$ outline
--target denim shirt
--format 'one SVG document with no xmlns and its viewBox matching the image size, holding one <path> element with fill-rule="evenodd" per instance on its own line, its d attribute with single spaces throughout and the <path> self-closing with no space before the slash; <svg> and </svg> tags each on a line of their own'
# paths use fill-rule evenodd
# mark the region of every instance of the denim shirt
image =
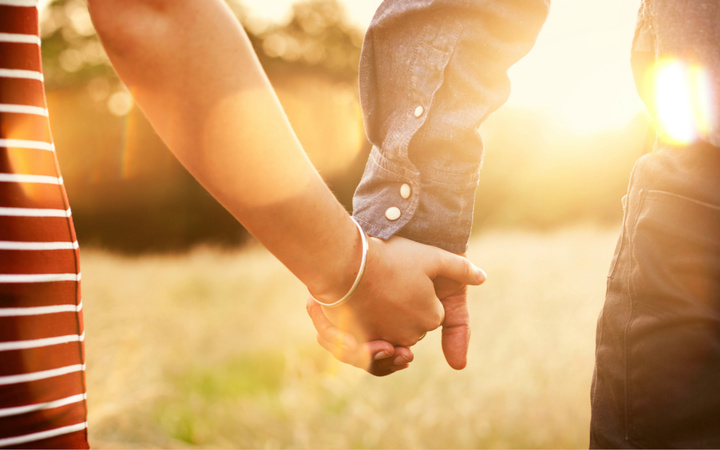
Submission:
<svg viewBox="0 0 720 450">
<path fill-rule="evenodd" d="M 364 174 L 353 199 L 354 215 L 368 234 L 385 240 L 396 234 L 457 253 L 465 252 L 472 225 L 474 201 L 483 154 L 483 145 L 477 129 L 484 119 L 508 99 L 510 88 L 507 69 L 531 49 L 549 11 L 550 0 L 385 0 L 377 10 L 365 37 L 360 62 L 359 89 L 366 133 L 373 146 Z"/>
</svg>

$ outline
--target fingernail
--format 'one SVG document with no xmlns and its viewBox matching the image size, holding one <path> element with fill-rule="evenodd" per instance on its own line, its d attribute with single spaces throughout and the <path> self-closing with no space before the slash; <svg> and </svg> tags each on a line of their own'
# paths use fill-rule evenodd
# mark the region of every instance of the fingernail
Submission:
<svg viewBox="0 0 720 450">
<path fill-rule="evenodd" d="M 407 364 L 411 362 L 411 360 L 404 355 L 398 355 L 393 361 L 393 365 L 398 366 Z"/>
<path fill-rule="evenodd" d="M 376 353 L 373 358 L 375 362 L 376 361 L 384 359 L 385 359 L 391 356 L 391 354 L 387 351 L 383 350 L 383 351 Z"/>
<path fill-rule="evenodd" d="M 481 269 L 479 268 L 477 268 L 477 279 L 479 283 L 482 283 L 486 281 L 487 277 L 486 273 Z"/>
</svg>

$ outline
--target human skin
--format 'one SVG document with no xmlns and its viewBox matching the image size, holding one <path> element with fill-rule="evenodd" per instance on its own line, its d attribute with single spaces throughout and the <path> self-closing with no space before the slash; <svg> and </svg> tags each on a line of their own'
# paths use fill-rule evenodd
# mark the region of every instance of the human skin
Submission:
<svg viewBox="0 0 720 450">
<path fill-rule="evenodd" d="M 114 67 L 161 138 L 181 163 L 239 222 L 305 284 L 314 297 L 328 302 L 343 297 L 355 280 L 361 259 L 361 240 L 357 228 L 314 169 L 295 136 L 245 33 L 225 3 L 217 0 L 89 0 L 92 20 Z M 386 241 L 370 238 L 366 273 L 351 301 L 334 311 L 338 314 L 346 314 L 367 339 L 381 339 L 403 346 L 413 345 L 425 332 L 439 327 L 445 319 L 445 308 L 435 292 L 434 280 L 450 277 L 460 285 L 483 283 L 485 275 L 466 259 L 452 253 L 397 237 Z"/>
<path fill-rule="evenodd" d="M 343 327 L 332 322 L 323 310 L 327 311 L 332 317 L 332 310 L 319 306 L 311 297 L 307 304 L 307 310 L 318 333 L 317 338 L 319 343 L 341 361 L 367 371 L 375 376 L 384 376 L 406 368 L 415 358 L 409 347 L 396 346 L 387 341 L 363 339 L 362 332 L 358 338 L 353 332 L 352 327 Z M 436 294 L 441 301 L 445 310 L 445 319 L 442 324 L 442 349 L 447 362 L 453 369 L 460 370 L 466 367 L 467 355 L 470 339 L 470 319 L 467 301 L 467 285 L 445 277 L 439 277 L 434 280 Z"/>
</svg>

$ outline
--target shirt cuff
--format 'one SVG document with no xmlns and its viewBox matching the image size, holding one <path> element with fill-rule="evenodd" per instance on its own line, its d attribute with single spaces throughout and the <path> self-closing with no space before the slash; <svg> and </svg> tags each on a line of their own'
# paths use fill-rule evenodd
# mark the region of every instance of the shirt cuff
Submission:
<svg viewBox="0 0 720 450">
<path fill-rule="evenodd" d="M 387 158 L 374 146 L 353 200 L 354 216 L 369 235 L 386 240 L 395 235 L 457 253 L 465 253 L 472 226 L 475 193 L 478 185 L 478 169 L 467 173 L 450 173 L 427 167 L 415 168 Z"/>
</svg>

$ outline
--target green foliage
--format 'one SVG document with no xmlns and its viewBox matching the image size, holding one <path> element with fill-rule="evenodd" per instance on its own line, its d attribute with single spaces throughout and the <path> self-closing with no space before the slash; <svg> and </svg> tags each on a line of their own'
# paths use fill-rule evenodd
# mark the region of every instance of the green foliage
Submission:
<svg viewBox="0 0 720 450">
<path fill-rule="evenodd" d="M 82 0 L 53 0 L 46 5 L 41 18 L 41 27 L 43 62 L 46 88 L 50 90 L 60 88 L 78 88 L 85 87 L 90 83 L 99 78 L 111 80 L 114 85 L 118 83 L 108 59 L 93 27 L 87 8 L 86 2 Z"/>
<path fill-rule="evenodd" d="M 282 376 L 285 369 L 285 361 L 282 353 L 264 352 L 263 353 L 243 355 L 225 363 L 219 367 L 207 367 L 197 368 L 183 375 L 178 381 L 178 391 L 186 395 L 199 395 L 210 401 L 218 401 L 224 399 L 234 399 L 257 396 L 266 394 L 277 395 L 282 383 Z"/>
<path fill-rule="evenodd" d="M 356 75 L 363 32 L 349 23 L 341 6 L 336 0 L 308 0 L 293 5 L 292 18 L 287 24 L 255 23 L 249 20 L 246 8 L 240 0 L 229 0 L 229 4 L 243 25 L 263 65 L 271 74 L 280 71 L 304 69 L 318 71 L 343 80 L 354 80 Z M 72 87 L 82 89 L 99 79 L 104 79 L 115 86 L 118 82 L 108 59 L 95 32 L 84 0 L 52 0 L 46 5 L 42 16 L 41 31 L 43 42 L 43 65 L 47 89 L 52 89 Z"/>
<path fill-rule="evenodd" d="M 308 70 L 319 71 L 336 79 L 354 82 L 357 75 L 360 52 L 364 32 L 349 24 L 341 5 L 335 0 L 307 0 L 292 5 L 292 17 L 286 25 L 254 25 L 243 20 L 244 14 L 240 13 L 239 17 L 251 35 L 253 43 L 264 67 L 271 75 L 288 70 Z"/>
<path fill-rule="evenodd" d="M 83 243 L 126 252 L 179 250 L 202 243 L 237 244 L 244 241 L 247 235 L 231 216 L 176 162 L 139 112 L 133 106 L 131 98 L 115 74 L 95 32 L 84 0 L 53 0 L 43 10 L 41 27 L 43 40 L 43 63 L 54 137 L 79 236 Z M 349 24 L 339 3 L 334 0 L 312 0 L 293 5 L 292 19 L 285 24 L 251 22 L 241 1 L 230 2 L 230 6 L 243 23 L 263 65 L 274 81 L 304 73 L 316 74 L 331 83 L 355 84 L 362 32 Z M 359 177 L 341 183 L 345 192 L 349 183 L 356 183 Z"/>
<path fill-rule="evenodd" d="M 180 250 L 204 243 L 235 245 L 245 241 L 247 234 L 225 210 L 211 198 L 175 160 L 139 112 L 113 72 L 97 38 L 82 0 L 53 0 L 43 13 L 43 59 L 54 138 L 81 243 L 130 253 Z M 624 194 L 633 161 L 639 156 L 646 125 L 642 117 L 622 128 L 589 135 L 574 135 L 538 112 L 504 108 L 495 113 L 482 128 L 486 154 L 476 201 L 474 222 L 476 229 L 517 227 L 547 229 L 575 222 L 616 223 L 622 215 L 619 198 Z M 289 117 L 309 155 L 344 206 L 351 210 L 352 195 L 362 173 L 369 150 L 368 142 L 357 142 L 358 148 L 335 148 L 336 137 L 358 129 L 360 117 L 347 118 L 360 109 L 357 105 L 357 68 L 363 32 L 350 26 L 337 0 L 311 0 L 294 5 L 288 23 L 262 23 L 251 19 L 241 1 L 230 1 L 230 6 L 243 23 L 263 65 L 277 89 L 286 89 L 281 97 Z M 326 170 L 322 163 L 344 153 L 348 165 L 340 169 Z"/>
<path fill-rule="evenodd" d="M 594 355 L 595 326 L 605 290 L 605 275 L 618 232 L 585 227 L 547 233 L 491 232 L 472 238 L 468 257 L 489 273 L 485 286 L 469 289 L 472 335 L 468 368 L 457 372 L 446 365 L 441 351 L 439 331 L 432 332 L 413 348 L 415 359 L 408 370 L 380 379 L 339 363 L 315 342 L 316 334 L 303 308 L 306 289 L 270 254 L 257 247 L 230 251 L 199 249 L 184 255 L 148 255 L 132 258 L 85 249 L 83 256 L 83 284 L 87 341 L 90 443 L 95 448 L 587 448 L 590 415 L 589 395 Z"/>
<path fill-rule="evenodd" d="M 177 376 L 167 400 L 158 406 L 155 412 L 157 422 L 170 437 L 189 444 L 199 444 L 208 439 L 206 435 L 207 423 L 198 419 L 198 415 L 206 417 L 213 415 L 213 408 L 209 405 L 251 403 L 258 409 L 257 413 L 269 409 L 276 415 L 279 411 L 277 400 L 282 385 L 285 362 L 281 353 L 264 353 L 242 355 L 217 367 L 196 367 Z"/>
</svg>

